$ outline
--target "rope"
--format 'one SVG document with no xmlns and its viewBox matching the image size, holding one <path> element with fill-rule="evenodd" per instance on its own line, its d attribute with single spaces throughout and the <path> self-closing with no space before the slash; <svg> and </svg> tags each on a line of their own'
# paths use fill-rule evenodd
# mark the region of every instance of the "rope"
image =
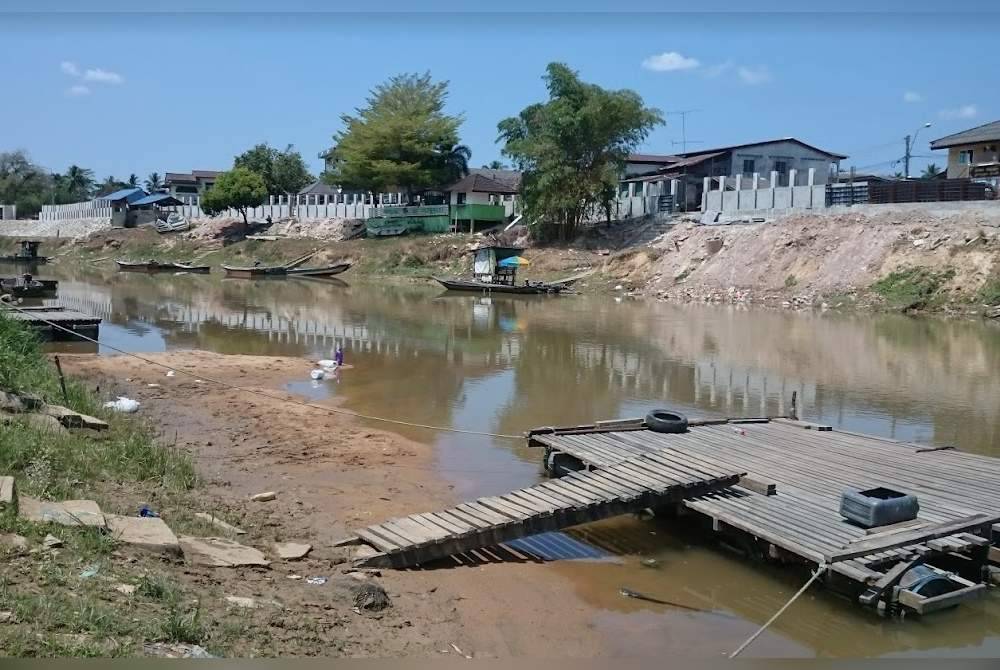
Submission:
<svg viewBox="0 0 1000 670">
<path fill-rule="evenodd" d="M 734 658 L 742 652 L 777 619 L 793 603 L 808 589 L 819 576 L 825 572 L 827 568 L 827 564 L 820 564 L 812 576 L 792 598 L 788 601 L 764 624 L 739 647 L 729 655 L 730 659 Z"/>
<path fill-rule="evenodd" d="M 16 311 L 34 316 L 34 320 L 40 321 L 54 328 L 71 334 L 86 341 L 99 345 L 154 366 L 174 371 L 192 378 L 210 382 L 223 387 L 256 395 L 281 402 L 285 402 L 330 413 L 347 415 L 355 418 L 444 432 L 517 440 L 525 439 L 523 435 L 503 434 L 429 425 L 364 414 L 354 411 L 322 406 L 276 395 L 261 390 L 244 387 L 190 372 L 170 366 L 108 344 L 103 344 L 94 339 L 53 322 L 33 315 L 28 311 L 6 302 L 5 306 Z"/>
</svg>

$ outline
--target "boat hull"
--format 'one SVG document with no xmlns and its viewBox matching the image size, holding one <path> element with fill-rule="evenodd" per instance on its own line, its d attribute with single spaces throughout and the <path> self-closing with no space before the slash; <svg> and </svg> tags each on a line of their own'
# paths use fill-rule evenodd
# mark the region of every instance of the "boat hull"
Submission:
<svg viewBox="0 0 1000 670">
<path fill-rule="evenodd" d="M 178 263 L 160 263 L 156 262 L 148 263 L 134 263 L 122 261 L 116 261 L 119 270 L 126 272 L 143 272 L 147 273 L 170 272 L 184 272 L 204 274 L 210 273 L 210 266 L 194 266 Z"/>
<path fill-rule="evenodd" d="M 256 279 L 295 277 L 311 277 L 316 278 L 331 277 L 343 273 L 352 266 L 348 262 L 331 266 L 318 268 L 289 268 L 285 266 L 238 267 L 224 266 L 225 276 L 229 278 Z"/>
<path fill-rule="evenodd" d="M 540 285 L 520 285 L 492 284 L 468 280 L 454 279 L 433 278 L 448 290 L 457 291 L 465 291 L 487 293 L 500 293 L 526 295 L 532 295 L 554 293 L 559 293 L 567 287 L 559 285 L 544 284 Z"/>
</svg>

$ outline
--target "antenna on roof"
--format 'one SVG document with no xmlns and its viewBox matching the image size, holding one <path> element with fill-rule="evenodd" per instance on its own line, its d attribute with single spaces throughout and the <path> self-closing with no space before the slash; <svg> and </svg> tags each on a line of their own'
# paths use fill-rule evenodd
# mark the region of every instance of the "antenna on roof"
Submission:
<svg viewBox="0 0 1000 670">
<path fill-rule="evenodd" d="M 686 135 L 686 118 L 687 114 L 703 111 L 699 109 L 688 109 L 684 110 L 668 111 L 664 113 L 668 115 L 677 115 L 681 117 L 682 123 L 682 140 L 680 143 L 682 146 L 682 153 L 686 153 L 686 148 L 688 143 L 700 143 L 703 141 L 697 140 L 687 140 Z M 672 141 L 672 145 L 677 143 Z"/>
</svg>

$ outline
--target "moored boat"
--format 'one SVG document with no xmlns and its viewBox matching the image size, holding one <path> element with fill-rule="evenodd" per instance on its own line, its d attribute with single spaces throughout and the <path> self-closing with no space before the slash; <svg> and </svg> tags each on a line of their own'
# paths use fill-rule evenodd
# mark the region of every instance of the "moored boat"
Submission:
<svg viewBox="0 0 1000 670">
<path fill-rule="evenodd" d="M 490 283 L 473 280 L 449 279 L 433 277 L 436 281 L 449 290 L 458 291 L 468 291 L 531 295 L 551 293 L 558 293 L 568 288 L 567 286 L 558 284 L 534 283 L 528 283 L 517 285 Z"/>
<path fill-rule="evenodd" d="M 278 266 L 266 266 L 262 265 L 246 266 L 222 266 L 226 277 L 231 278 L 255 279 L 262 278 L 307 277 L 319 278 L 330 277 L 343 273 L 351 267 L 351 263 L 340 263 L 328 266 L 309 268 L 290 267 L 286 265 Z"/>
<path fill-rule="evenodd" d="M 537 282 L 526 281 L 519 285 L 515 279 L 518 266 L 528 264 L 527 260 L 520 256 L 522 248 L 490 246 L 471 250 L 473 258 L 473 279 L 432 277 L 448 290 L 485 292 L 530 295 L 552 293 L 554 294 L 569 290 L 568 282 L 556 283 Z"/>
<path fill-rule="evenodd" d="M 28 274 L 21 277 L 0 278 L 0 293 L 7 294 L 17 298 L 47 298 L 56 296 L 58 285 L 58 280 L 36 280 Z"/>
<path fill-rule="evenodd" d="M 20 250 L 16 253 L 12 255 L 0 256 L 0 261 L 27 264 L 43 264 L 49 261 L 48 257 L 38 255 L 38 249 L 40 245 L 40 241 L 30 240 L 22 240 L 20 243 Z"/>
<path fill-rule="evenodd" d="M 174 262 L 161 262 L 154 260 L 134 262 L 130 261 L 116 260 L 119 271 L 144 272 L 150 273 L 163 272 L 177 272 L 206 273 L 210 273 L 210 266 L 195 266 L 188 263 Z"/>
</svg>

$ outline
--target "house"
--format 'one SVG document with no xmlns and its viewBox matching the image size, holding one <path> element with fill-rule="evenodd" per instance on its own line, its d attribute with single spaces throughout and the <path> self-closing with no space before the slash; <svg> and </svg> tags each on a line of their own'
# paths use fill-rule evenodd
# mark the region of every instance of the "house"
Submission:
<svg viewBox="0 0 1000 670">
<path fill-rule="evenodd" d="M 493 225 L 502 221 L 506 218 L 507 207 L 503 203 L 513 200 L 519 191 L 521 176 L 519 172 L 506 170 L 470 169 L 468 174 L 447 189 L 450 207 L 449 212 L 455 229 L 460 230 L 467 225 L 470 232 L 474 230 L 477 222 L 486 222 Z"/>
<path fill-rule="evenodd" d="M 700 207 L 705 178 L 740 176 L 748 188 L 756 175 L 759 184 L 769 183 L 773 172 L 776 178 L 775 186 L 788 186 L 791 173 L 795 171 L 797 184 L 806 184 L 810 169 L 814 169 L 813 185 L 822 185 L 834 181 L 839 169 L 839 163 L 848 156 L 824 150 L 792 137 L 781 138 L 720 147 L 678 154 L 667 164 L 647 173 L 627 176 L 622 180 L 622 193 L 629 192 L 634 196 L 654 196 L 666 193 L 666 185 L 672 180 L 679 180 L 683 192 L 678 193 L 678 205 L 682 210 Z"/>
<path fill-rule="evenodd" d="M 648 175 L 668 166 L 680 160 L 680 156 L 672 155 L 640 154 L 631 154 L 626 158 L 624 173 L 624 177 L 628 177 L 640 175 Z"/>
<path fill-rule="evenodd" d="M 932 150 L 948 149 L 947 174 L 948 179 L 968 178 L 992 182 L 996 186 L 1000 186 L 1000 131 L 1000 120 L 998 120 L 934 140 L 929 144 Z"/>
<path fill-rule="evenodd" d="M 164 187 L 169 195 L 182 199 L 186 199 L 202 195 L 213 186 L 221 171 L 203 170 L 194 170 L 189 173 L 166 173 L 164 181 Z"/>
<path fill-rule="evenodd" d="M 147 195 L 143 189 L 138 187 L 130 187 L 110 193 L 101 197 L 100 200 L 105 201 L 111 209 L 111 222 L 113 227 L 132 227 L 135 225 L 134 218 L 129 216 L 130 205 L 135 202 L 143 198 Z"/>
</svg>

